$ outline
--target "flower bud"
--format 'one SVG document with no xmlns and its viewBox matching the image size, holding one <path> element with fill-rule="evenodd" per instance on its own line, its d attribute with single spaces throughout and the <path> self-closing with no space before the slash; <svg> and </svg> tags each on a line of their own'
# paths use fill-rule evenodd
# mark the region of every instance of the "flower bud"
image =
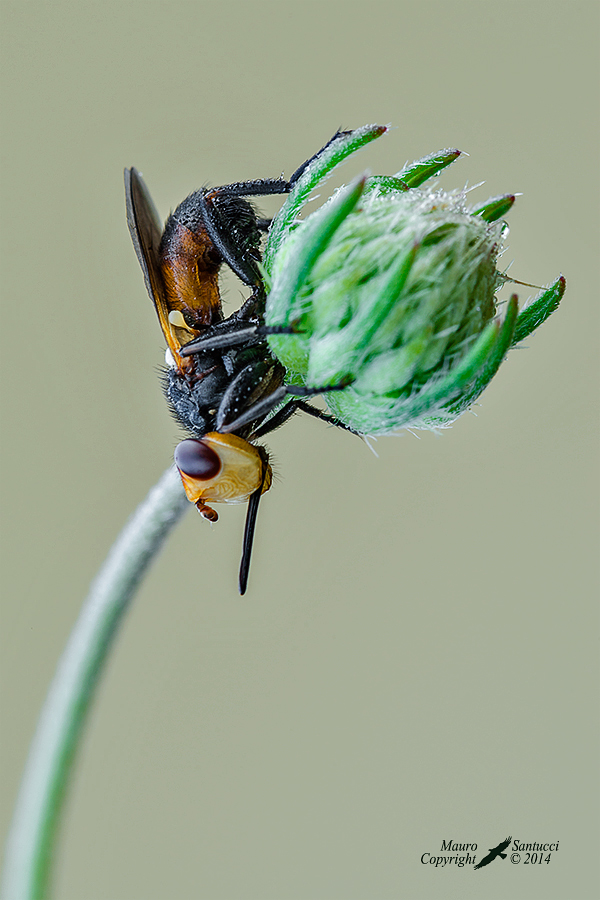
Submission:
<svg viewBox="0 0 600 900">
<path fill-rule="evenodd" d="M 271 286 L 266 305 L 266 324 L 289 332 L 269 335 L 270 350 L 287 367 L 287 381 L 323 390 L 331 412 L 342 422 L 360 433 L 381 434 L 406 426 L 432 428 L 446 425 L 468 408 L 491 379 L 512 344 L 527 335 L 557 307 L 565 287 L 561 278 L 519 316 L 516 297 L 510 299 L 503 318 L 497 318 L 496 292 L 507 279 L 495 268 L 507 225 L 500 219 L 514 202 L 514 195 L 500 196 L 473 210 L 467 206 L 465 191 L 421 190 L 420 184 L 458 157 L 458 151 L 443 151 L 409 166 L 395 176 L 364 177 L 338 192 L 300 224 L 295 219 L 299 199 L 292 196 L 276 221 L 277 247 L 267 249 L 266 259 Z M 307 174 L 313 185 L 321 179 L 318 171 Z"/>
</svg>

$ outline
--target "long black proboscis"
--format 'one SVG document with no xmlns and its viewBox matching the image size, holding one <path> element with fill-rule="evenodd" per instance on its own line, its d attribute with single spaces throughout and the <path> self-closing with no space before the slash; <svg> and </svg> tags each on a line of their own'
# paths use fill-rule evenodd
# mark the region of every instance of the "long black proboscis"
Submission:
<svg viewBox="0 0 600 900">
<path fill-rule="evenodd" d="M 264 477 L 263 481 L 258 489 L 251 495 L 249 500 L 245 524 L 243 542 L 242 554 L 239 573 L 239 591 L 240 595 L 244 595 L 246 591 L 248 579 L 252 549 L 258 509 L 263 487 Z"/>
</svg>

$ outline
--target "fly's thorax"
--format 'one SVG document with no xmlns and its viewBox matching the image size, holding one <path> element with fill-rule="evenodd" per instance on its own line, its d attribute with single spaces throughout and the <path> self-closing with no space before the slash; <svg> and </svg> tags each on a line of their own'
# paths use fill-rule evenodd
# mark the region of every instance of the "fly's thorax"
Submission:
<svg viewBox="0 0 600 900">
<path fill-rule="evenodd" d="M 213 429 L 218 408 L 231 376 L 220 353 L 205 352 L 192 357 L 193 362 L 189 369 L 183 372 L 176 366 L 169 366 L 164 374 L 163 381 L 165 396 L 174 418 L 187 430 L 200 437 Z"/>
</svg>

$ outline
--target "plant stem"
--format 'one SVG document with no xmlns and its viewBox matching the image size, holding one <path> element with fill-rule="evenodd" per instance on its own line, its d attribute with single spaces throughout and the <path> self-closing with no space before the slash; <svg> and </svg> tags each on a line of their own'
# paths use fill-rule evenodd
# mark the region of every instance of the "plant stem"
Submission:
<svg viewBox="0 0 600 900">
<path fill-rule="evenodd" d="M 135 591 L 166 537 L 188 506 L 176 468 L 169 468 L 134 513 L 117 539 L 91 587 L 59 663 L 40 716 L 24 772 L 6 848 L 2 893 L 3 900 L 44 900 L 48 897 L 50 874 L 60 817 L 72 766 L 90 702 L 121 620 Z"/>
</svg>

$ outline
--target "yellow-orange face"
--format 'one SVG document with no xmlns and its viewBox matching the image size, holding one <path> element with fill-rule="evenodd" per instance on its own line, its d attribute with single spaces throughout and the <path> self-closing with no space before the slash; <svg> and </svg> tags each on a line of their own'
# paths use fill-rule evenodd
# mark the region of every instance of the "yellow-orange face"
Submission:
<svg viewBox="0 0 600 900">
<path fill-rule="evenodd" d="M 270 488 L 272 480 L 272 470 L 263 451 L 263 456 L 258 448 L 236 435 L 210 432 L 201 439 L 186 439 L 175 448 L 175 461 L 188 499 L 196 505 L 202 515 L 211 521 L 216 521 L 219 515 L 207 505 L 205 501 L 237 503 L 244 502 L 260 488 L 262 494 Z"/>
</svg>

